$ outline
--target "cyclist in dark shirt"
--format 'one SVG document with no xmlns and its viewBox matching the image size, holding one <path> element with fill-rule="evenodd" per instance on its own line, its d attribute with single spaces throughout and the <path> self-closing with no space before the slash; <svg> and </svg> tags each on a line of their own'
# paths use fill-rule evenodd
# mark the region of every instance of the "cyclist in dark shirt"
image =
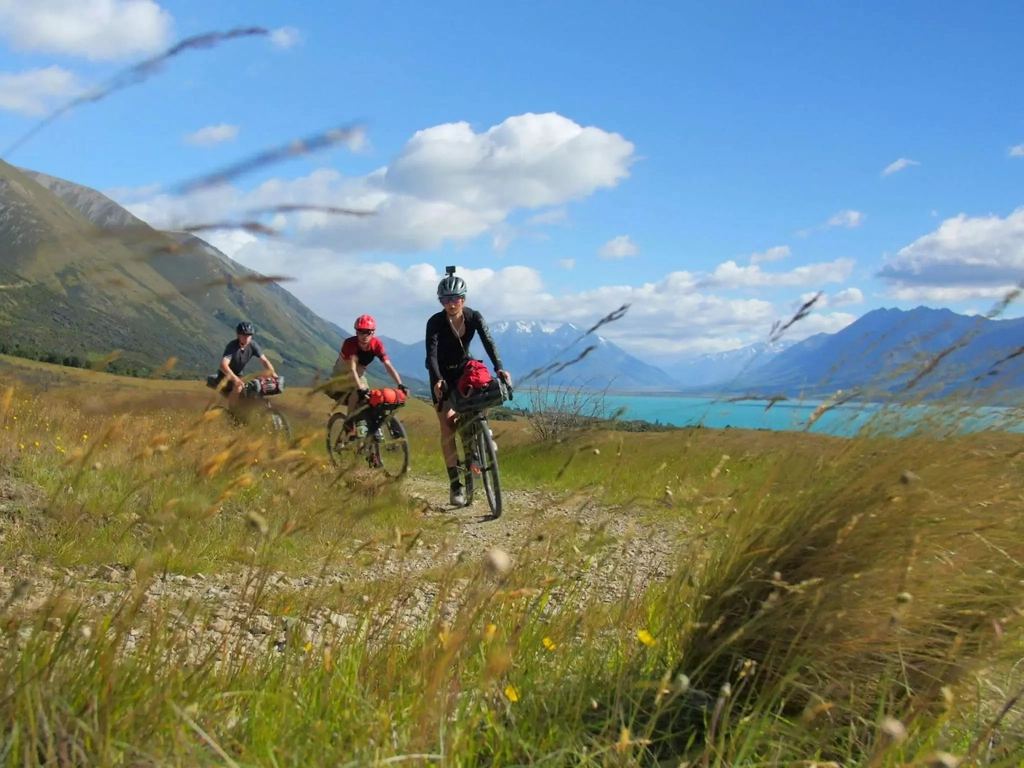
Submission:
<svg viewBox="0 0 1024 768">
<path fill-rule="evenodd" d="M 465 499 L 457 467 L 457 454 L 454 442 L 454 412 L 449 405 L 448 394 L 455 389 L 466 361 L 470 359 L 469 346 L 478 332 L 482 343 L 498 375 L 511 385 L 511 377 L 503 368 L 499 353 L 482 314 L 464 305 L 467 289 L 465 281 L 454 274 L 454 268 L 449 268 L 448 272 L 438 285 L 437 294 L 443 309 L 429 318 L 426 325 L 426 366 L 428 370 L 433 402 L 437 408 L 440 428 L 442 449 L 450 482 L 450 504 L 463 507 Z"/>
<path fill-rule="evenodd" d="M 248 363 L 254 356 L 260 360 L 270 375 L 277 376 L 274 367 L 258 345 L 253 339 L 254 328 L 250 322 L 240 322 L 236 328 L 237 338 L 226 345 L 221 361 L 216 384 L 219 388 L 220 382 L 227 378 L 231 383 L 220 390 L 227 392 L 229 407 L 235 407 L 244 384 L 241 374 Z"/>
</svg>

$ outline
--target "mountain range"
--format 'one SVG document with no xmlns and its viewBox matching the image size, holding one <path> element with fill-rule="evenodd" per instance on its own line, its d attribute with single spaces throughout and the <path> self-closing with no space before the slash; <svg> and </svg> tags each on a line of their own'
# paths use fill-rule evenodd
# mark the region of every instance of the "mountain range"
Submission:
<svg viewBox="0 0 1024 768">
<path fill-rule="evenodd" d="M 194 234 L 155 230 L 103 194 L 88 187 L 0 162 L 0 352 L 93 360 L 118 349 L 115 371 L 147 373 L 174 356 L 179 363 L 171 375 L 197 377 L 215 369 L 224 344 L 234 337 L 234 325 L 242 318 L 255 322 L 258 339 L 283 374 L 300 384 L 330 370 L 347 331 L 315 314 L 282 286 L 241 265 Z M 997 320 L 920 307 L 912 310 L 880 309 L 869 312 L 836 334 L 818 334 L 798 342 L 760 343 L 730 351 L 650 364 L 595 333 L 581 339 L 582 329 L 569 323 L 511 320 L 489 323 L 506 367 L 519 382 L 534 369 L 568 362 L 593 345 L 588 354 L 568 368 L 534 377 L 534 385 L 630 392 L 820 396 L 842 389 L 868 388 L 880 394 L 905 388 L 921 367 L 935 360 L 924 383 L 935 385 L 932 397 L 965 386 L 998 386 L 1009 400 L 1024 387 L 1023 319 Z M 427 392 L 424 342 L 407 343 L 382 337 L 403 378 L 418 395 Z M 487 359 L 478 338 L 469 349 L 479 359 Z M 387 380 L 376 363 L 369 369 L 373 381 Z"/>
<path fill-rule="evenodd" d="M 678 382 L 662 370 L 629 354 L 603 337 L 593 334 L 581 339 L 584 330 L 570 323 L 520 321 L 490 321 L 488 325 L 500 353 L 503 364 L 516 382 L 537 369 L 567 362 L 577 357 L 589 346 L 595 347 L 577 362 L 561 371 L 552 371 L 532 377 L 530 384 L 555 387 L 581 387 L 594 390 L 612 390 L 628 392 L 659 391 L 672 391 L 679 388 Z M 425 376 L 425 342 L 405 343 L 390 337 L 381 336 L 390 357 L 404 377 L 407 370 L 413 375 Z M 477 336 L 470 345 L 470 353 L 478 359 L 489 362 L 482 344 Z"/>
<path fill-rule="evenodd" d="M 817 334 L 786 348 L 757 369 L 717 388 L 723 392 L 742 392 L 750 394 L 818 397 L 841 390 L 861 389 L 866 397 L 888 395 L 909 389 L 931 399 L 953 393 L 983 395 L 991 404 L 1017 402 L 1024 387 L 1024 318 L 1002 319 L 961 315 L 948 310 L 920 306 L 911 310 L 884 308 L 871 311 L 835 334 Z"/>
</svg>

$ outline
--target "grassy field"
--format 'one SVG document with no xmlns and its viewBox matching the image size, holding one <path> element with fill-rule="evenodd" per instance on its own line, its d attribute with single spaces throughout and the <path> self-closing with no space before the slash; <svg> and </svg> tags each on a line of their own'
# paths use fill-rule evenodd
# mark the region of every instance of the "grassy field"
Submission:
<svg viewBox="0 0 1024 768">
<path fill-rule="evenodd" d="M 294 426 L 290 445 L 203 414 L 212 394 L 199 382 L 142 381 L 0 357 L 0 763 L 14 765 L 665 765 L 740 766 L 1021 764 L 1024 721 L 1019 704 L 1024 606 L 1024 436 L 992 433 L 954 439 L 865 437 L 849 440 L 797 433 L 690 430 L 637 435 L 594 429 L 553 444 L 535 441 L 526 421 L 493 422 L 509 509 L 499 521 L 479 523 L 483 499 L 471 510 L 450 510 L 434 415 L 427 404 L 412 400 L 401 412 L 413 451 L 412 475 L 392 484 L 366 472 L 335 470 L 326 457 L 322 430 L 332 401 L 296 388 L 277 398 Z"/>
</svg>

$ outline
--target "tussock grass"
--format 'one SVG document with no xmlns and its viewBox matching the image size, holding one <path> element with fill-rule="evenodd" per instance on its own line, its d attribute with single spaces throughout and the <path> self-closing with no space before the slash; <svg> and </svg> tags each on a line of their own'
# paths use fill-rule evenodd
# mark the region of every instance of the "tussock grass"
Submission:
<svg viewBox="0 0 1024 768">
<path fill-rule="evenodd" d="M 1009 766 L 1021 758 L 1022 722 L 1013 698 L 1019 675 L 1024 547 L 1020 467 L 1024 438 L 1004 432 L 937 439 L 936 428 L 899 441 L 877 434 L 850 440 L 808 434 L 697 430 L 650 434 L 585 432 L 554 445 L 533 441 L 522 421 L 494 423 L 507 488 L 544 490 L 561 511 L 530 521 L 503 518 L 510 570 L 482 556 L 490 534 L 467 540 L 466 525 L 422 505 L 442 473 L 434 415 L 417 401 L 401 412 L 413 446 L 413 476 L 384 486 L 370 474 L 332 468 L 324 453 L 322 428 L 331 401 L 294 389 L 280 399 L 295 432 L 291 445 L 203 414 L 210 394 L 180 381 L 128 386 L 89 372 L 39 388 L 36 365 L 0 385 L 2 484 L 0 571 L 0 763 L 71 765 L 448 763 L 460 765 L 799 764 L 925 765 L 938 750 Z M 634 523 L 668 540 L 683 534 L 668 578 L 645 588 L 629 552 L 644 551 Z M 620 533 L 585 520 L 596 505 L 621 519 Z M 627 586 L 609 600 L 606 567 Z"/>
</svg>

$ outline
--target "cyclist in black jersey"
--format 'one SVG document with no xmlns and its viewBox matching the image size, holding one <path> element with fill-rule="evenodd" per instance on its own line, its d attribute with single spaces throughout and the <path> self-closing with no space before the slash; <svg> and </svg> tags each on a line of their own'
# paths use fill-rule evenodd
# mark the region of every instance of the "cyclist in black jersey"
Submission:
<svg viewBox="0 0 1024 768">
<path fill-rule="evenodd" d="M 438 284 L 437 295 L 443 309 L 429 318 L 426 324 L 426 361 L 433 400 L 438 412 L 442 450 L 450 482 L 450 503 L 454 506 L 464 506 L 465 498 L 457 467 L 457 456 L 454 440 L 454 413 L 448 401 L 448 393 L 454 390 L 467 360 L 471 359 L 468 347 L 478 332 L 483 346 L 498 375 L 511 385 L 511 377 L 503 368 L 499 353 L 482 314 L 465 306 L 467 287 L 465 281 L 454 274 L 454 267 L 449 267 L 445 278 Z"/>
</svg>

